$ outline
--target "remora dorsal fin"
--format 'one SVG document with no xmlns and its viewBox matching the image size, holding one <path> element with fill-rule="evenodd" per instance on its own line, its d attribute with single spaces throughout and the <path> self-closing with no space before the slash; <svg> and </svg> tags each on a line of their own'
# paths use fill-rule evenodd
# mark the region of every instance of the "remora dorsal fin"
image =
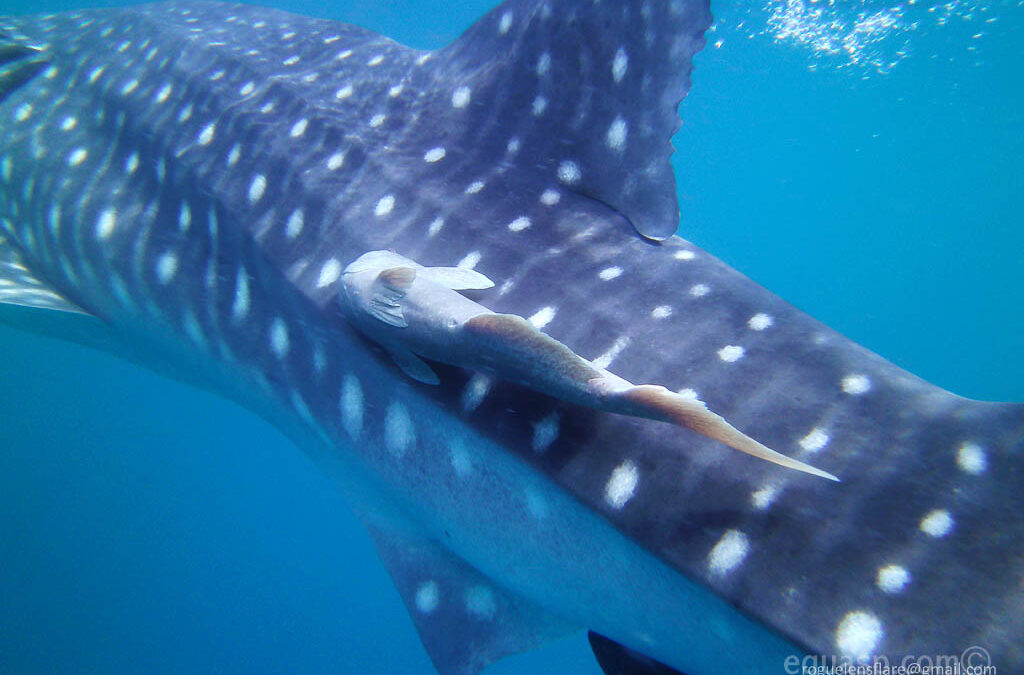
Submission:
<svg viewBox="0 0 1024 675">
<path fill-rule="evenodd" d="M 679 214 L 671 157 L 673 150 L 670 139 L 681 126 L 677 108 L 689 89 L 693 55 L 704 46 L 704 32 L 712 23 L 708 0 L 665 0 L 598 2 L 591 0 L 510 0 L 500 5 L 432 60 L 451 88 L 438 93 L 437 114 L 429 119 L 429 128 L 449 135 L 448 147 L 472 147 L 478 163 L 488 165 L 511 161 L 522 162 L 521 173 L 540 174 L 540 184 L 559 185 L 607 204 L 628 218 L 642 236 L 662 240 L 676 232 Z M 509 129 L 516 131 L 516 158 L 508 157 Z M 462 92 L 454 99 L 457 107 L 452 110 L 452 92 Z M 484 137 L 481 131 L 490 127 L 496 131 Z"/>
<path fill-rule="evenodd" d="M 467 268 L 455 267 L 422 267 L 418 269 L 419 274 L 453 290 L 484 290 L 494 287 L 494 282 L 481 273 Z"/>
<path fill-rule="evenodd" d="M 383 322 L 398 327 L 407 327 L 407 323 L 401 310 L 401 300 L 416 277 L 416 270 L 411 267 L 393 267 L 380 272 L 375 281 L 372 288 L 372 296 L 368 310 L 374 317 Z"/>
</svg>

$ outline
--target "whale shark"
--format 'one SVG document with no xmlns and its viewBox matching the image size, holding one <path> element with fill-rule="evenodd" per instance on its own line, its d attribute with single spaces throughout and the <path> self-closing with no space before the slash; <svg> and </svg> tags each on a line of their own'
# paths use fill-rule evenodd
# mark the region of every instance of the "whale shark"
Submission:
<svg viewBox="0 0 1024 675">
<path fill-rule="evenodd" d="M 1024 407 L 966 400 L 919 380 L 815 321 L 676 234 L 679 217 L 670 146 L 695 55 L 712 20 L 706 1 L 508 0 L 440 51 L 413 50 L 354 26 L 242 5 L 183 3 L 0 19 L 0 298 L 4 323 L 95 347 L 236 401 L 275 424 L 332 477 L 368 530 L 439 673 L 474 673 L 499 658 L 586 629 L 601 667 L 610 673 L 778 673 L 787 659 L 813 653 L 856 661 L 981 650 L 1010 673 L 1021 666 L 1019 464 L 1024 442 Z M 647 385 L 688 410 L 712 410 L 745 438 L 842 481 L 828 481 L 735 452 L 719 438 L 649 418 L 651 389 L 625 406 L 622 394 Z M 350 302 L 353 276 L 374 252 L 371 282 L 387 290 L 368 305 Z M 472 340 L 452 341 L 440 333 L 451 310 L 472 302 Z M 430 293 L 405 292 L 433 275 Z"/>
</svg>

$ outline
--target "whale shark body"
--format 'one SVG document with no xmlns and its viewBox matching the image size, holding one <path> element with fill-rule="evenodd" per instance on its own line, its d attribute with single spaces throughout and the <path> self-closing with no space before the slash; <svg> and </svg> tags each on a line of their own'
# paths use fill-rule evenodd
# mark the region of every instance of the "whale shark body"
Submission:
<svg viewBox="0 0 1024 675">
<path fill-rule="evenodd" d="M 474 673 L 499 658 L 585 628 L 606 673 L 775 673 L 789 657 L 822 653 L 849 660 L 955 654 L 979 647 L 1006 673 L 1024 666 L 1020 471 L 1024 446 L 1024 406 L 969 401 L 927 384 L 826 328 L 675 234 L 678 218 L 669 138 L 711 15 L 700 0 L 508 0 L 444 50 L 415 51 L 357 27 L 243 5 L 189 2 L 0 20 L 0 318 L 11 325 L 88 344 L 236 400 L 274 423 L 328 473 L 366 525 L 435 665 L 444 674 Z M 408 270 L 446 269 L 447 285 L 518 329 L 482 331 L 473 341 L 410 358 L 346 310 L 346 269 L 372 251 L 408 260 L 386 278 L 389 290 L 412 283 Z M 637 416 L 610 414 L 566 393 L 556 361 L 544 361 L 535 344 L 561 344 L 586 372 L 663 386 L 672 400 L 699 400 L 758 442 L 842 479 L 834 483 L 736 453 L 713 438 Z M 385 295 L 378 306 L 401 337 L 400 295 Z M 517 351 L 506 347 L 528 328 L 532 337 Z"/>
</svg>

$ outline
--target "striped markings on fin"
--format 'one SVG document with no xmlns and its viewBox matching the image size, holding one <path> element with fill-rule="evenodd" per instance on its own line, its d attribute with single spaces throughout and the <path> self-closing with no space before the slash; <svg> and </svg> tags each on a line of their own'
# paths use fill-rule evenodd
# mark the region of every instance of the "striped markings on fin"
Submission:
<svg viewBox="0 0 1024 675">
<path fill-rule="evenodd" d="M 377 277 L 372 290 L 373 296 L 370 302 L 369 310 L 374 317 L 390 325 L 398 327 L 408 327 L 402 311 L 401 302 L 416 276 L 416 269 L 409 267 L 395 267 L 381 271 Z"/>
</svg>

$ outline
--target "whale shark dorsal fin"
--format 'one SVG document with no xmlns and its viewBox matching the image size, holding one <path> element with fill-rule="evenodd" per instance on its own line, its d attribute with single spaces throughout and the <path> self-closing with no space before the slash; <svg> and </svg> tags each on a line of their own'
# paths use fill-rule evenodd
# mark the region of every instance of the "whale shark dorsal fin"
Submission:
<svg viewBox="0 0 1024 675">
<path fill-rule="evenodd" d="M 408 327 L 402 311 L 401 302 L 416 276 L 416 269 L 402 266 L 385 269 L 379 273 L 371 289 L 372 296 L 368 308 L 371 315 L 383 322 L 396 327 Z"/>
<path fill-rule="evenodd" d="M 395 362 L 402 370 L 406 374 L 413 379 L 422 383 L 437 386 L 440 381 L 437 375 L 429 365 L 409 350 L 393 346 L 388 346 L 387 349 L 392 358 Z"/>
<path fill-rule="evenodd" d="M 448 89 L 441 94 L 455 103 L 441 106 L 422 122 L 432 133 L 448 134 L 447 147 L 471 147 L 479 164 L 515 164 L 519 175 L 602 202 L 626 217 L 640 235 L 660 241 L 672 235 L 678 227 L 679 210 L 671 157 L 671 137 L 682 127 L 677 108 L 689 90 L 693 55 L 705 45 L 704 33 L 713 21 L 707 1 L 603 3 L 592 0 L 507 0 L 478 22 L 459 39 L 433 56 L 431 66 L 443 73 Z M 501 137 L 487 138 L 481 129 L 501 129 Z M 517 132 L 510 151 L 506 128 Z"/>
<path fill-rule="evenodd" d="M 467 268 L 455 267 L 425 267 L 418 270 L 419 274 L 453 290 L 484 290 L 494 287 L 494 282 L 481 273 Z"/>
</svg>

